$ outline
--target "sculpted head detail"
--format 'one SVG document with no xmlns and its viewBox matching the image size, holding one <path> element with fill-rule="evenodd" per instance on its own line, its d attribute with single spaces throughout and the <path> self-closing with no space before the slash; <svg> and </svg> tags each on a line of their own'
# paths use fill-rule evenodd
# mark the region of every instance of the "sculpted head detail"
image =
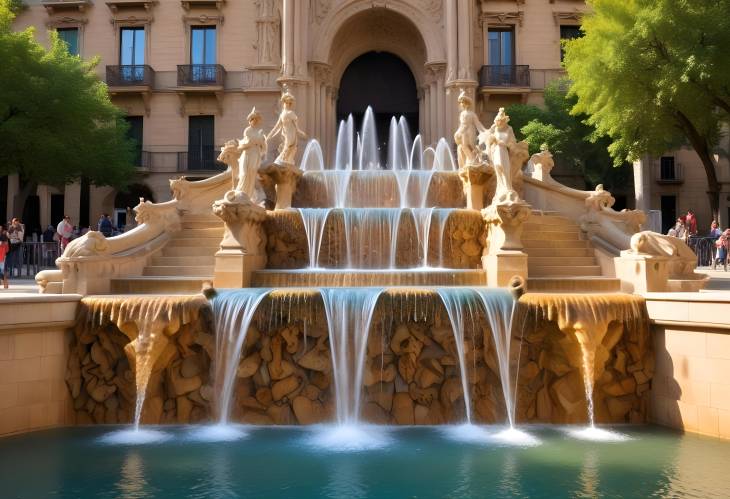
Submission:
<svg viewBox="0 0 730 499">
<path fill-rule="evenodd" d="M 294 96 L 290 92 L 288 86 L 284 86 L 284 91 L 281 96 L 280 101 L 285 109 L 289 109 L 293 108 L 296 100 Z"/>
<path fill-rule="evenodd" d="M 471 109 L 473 102 L 470 96 L 466 93 L 465 89 L 462 88 L 458 97 L 458 102 L 461 108 L 465 110 Z"/>
<path fill-rule="evenodd" d="M 257 126 L 261 123 L 262 119 L 261 115 L 260 114 L 256 109 L 254 106 L 253 108 L 247 117 L 248 124 L 252 127 L 256 127 Z"/>
<path fill-rule="evenodd" d="M 499 108 L 499 111 L 497 115 L 494 120 L 494 124 L 498 126 L 498 127 L 502 127 L 507 126 L 507 125 L 509 121 L 509 117 L 505 112 L 504 108 Z"/>
</svg>

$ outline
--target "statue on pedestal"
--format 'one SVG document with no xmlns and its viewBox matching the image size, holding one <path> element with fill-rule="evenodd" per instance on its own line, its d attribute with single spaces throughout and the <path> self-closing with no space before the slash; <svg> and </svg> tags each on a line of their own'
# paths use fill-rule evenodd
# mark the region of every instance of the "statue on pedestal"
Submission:
<svg viewBox="0 0 730 499">
<path fill-rule="evenodd" d="M 294 165 L 298 144 L 298 138 L 306 138 L 306 134 L 298 127 L 297 116 L 294 110 L 296 100 L 286 87 L 284 87 L 284 92 L 281 97 L 282 109 L 276 124 L 266 137 L 267 142 L 273 138 L 280 134 L 283 140 L 279 148 L 279 154 L 274 162 L 279 165 Z"/>
<path fill-rule="evenodd" d="M 466 94 L 465 90 L 462 89 L 458 98 L 458 102 L 461 110 L 459 116 L 459 126 L 454 135 L 454 141 L 457 146 L 457 151 L 458 165 L 460 169 L 470 166 L 480 165 L 484 163 L 477 145 L 477 132 L 482 134 L 488 131 L 481 122 L 476 114 L 472 109 L 473 105 L 472 99 Z"/>
<path fill-rule="evenodd" d="M 501 107 L 492 125 L 489 130 L 479 136 L 480 144 L 485 146 L 493 167 L 496 179 L 496 189 L 492 204 L 498 204 L 506 202 L 516 202 L 520 199 L 512 184 L 512 164 L 510 160 L 510 155 L 517 152 L 519 146 L 512 129 L 508 124 L 509 118 Z"/>
<path fill-rule="evenodd" d="M 243 138 L 239 141 L 237 149 L 240 153 L 238 173 L 238 178 L 233 177 L 233 190 L 243 192 L 254 202 L 261 200 L 257 192 L 256 180 L 261 162 L 266 152 L 267 144 L 266 136 L 260 126 L 262 120 L 261 116 L 254 107 L 247 118 L 249 126 L 244 131 Z"/>
</svg>

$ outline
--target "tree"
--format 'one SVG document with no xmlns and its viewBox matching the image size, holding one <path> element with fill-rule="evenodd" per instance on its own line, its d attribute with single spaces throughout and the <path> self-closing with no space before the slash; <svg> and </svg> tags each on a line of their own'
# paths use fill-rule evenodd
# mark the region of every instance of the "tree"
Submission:
<svg viewBox="0 0 730 499">
<path fill-rule="evenodd" d="M 584 17 L 583 28 L 585 36 L 566 43 L 565 65 L 572 84 L 571 91 L 578 99 L 572 112 L 589 114 L 588 122 L 596 127 L 596 132 L 612 137 L 610 152 L 616 162 L 636 160 L 647 154 L 658 155 L 665 151 L 688 143 L 698 154 L 707 176 L 709 205 L 714 216 L 719 215 L 719 186 L 713 152 L 719 141 L 721 124 L 730 118 L 730 62 L 727 57 L 730 44 L 730 0 L 587 0 L 592 11 Z"/>
<path fill-rule="evenodd" d="M 94 71 L 97 59 L 89 62 L 69 54 L 64 43 L 51 31 L 48 51 L 35 40 L 32 28 L 16 33 L 11 28 L 16 3 L 9 0 L 0 0 L 0 83 L 0 175 L 19 174 L 23 186 L 14 206 L 17 214 L 21 213 L 27 196 L 40 184 L 60 186 L 84 178 L 97 185 L 125 186 L 133 176 L 133 144 L 126 136 L 127 126 L 120 110 L 111 103 L 104 83 L 100 81 Z"/>
<path fill-rule="evenodd" d="M 519 140 L 527 140 L 531 154 L 538 152 L 543 144 L 547 145 L 558 163 L 580 172 L 588 183 L 594 186 L 600 183 L 611 189 L 627 184 L 629 171 L 626 163 L 621 163 L 619 168 L 614 168 L 614 163 L 608 152 L 608 147 L 611 142 L 609 138 L 596 133 L 595 127 L 585 123 L 587 116 L 570 114 L 576 103 L 576 98 L 568 95 L 569 81 L 564 78 L 551 82 L 546 88 L 544 94 L 544 108 L 526 104 L 512 105 L 506 110 L 510 117 L 510 122 Z"/>
</svg>

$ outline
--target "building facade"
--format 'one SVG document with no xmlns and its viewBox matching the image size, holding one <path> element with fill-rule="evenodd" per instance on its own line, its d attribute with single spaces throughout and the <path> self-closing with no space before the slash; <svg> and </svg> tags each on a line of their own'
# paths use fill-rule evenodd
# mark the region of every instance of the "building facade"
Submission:
<svg viewBox="0 0 730 499">
<path fill-rule="evenodd" d="M 41 226 L 57 222 L 65 212 L 79 225 L 93 224 L 102 212 L 115 213 L 117 223 L 123 225 L 127 210 L 140 196 L 160 202 L 170 198 L 168 180 L 179 176 L 202 177 L 213 175 L 220 166 L 215 160 L 220 145 L 242 133 L 247 113 L 255 106 L 263 115 L 265 129 L 273 126 L 277 116 L 281 86 L 285 84 L 296 97 L 300 126 L 321 144 L 326 162 L 334 159 L 337 122 L 349 114 L 361 117 L 368 103 L 373 107 L 381 135 L 386 134 L 389 115 L 405 116 L 413 134 L 420 133 L 426 146 L 444 137 L 451 143 L 457 115 L 456 97 L 462 88 L 476 98 L 477 111 L 484 123 L 490 123 L 498 108 L 519 102 L 541 104 L 545 85 L 562 76 L 560 39 L 576 36 L 586 5 L 577 0 L 25 0 L 27 7 L 15 20 L 17 30 L 35 25 L 38 39 L 47 42 L 47 30 L 57 30 L 70 49 L 84 58 L 99 56 L 98 75 L 107 82 L 113 102 L 127 113 L 131 135 L 138 141 L 137 178 L 127 194 L 81 182 L 63 188 L 39 186 L 34 210 Z M 676 214 L 692 207 L 709 226 L 709 210 L 702 185 L 704 174 L 693 151 L 671 153 L 679 178 L 667 181 L 661 175 L 669 171 L 668 159 L 646 160 L 638 185 L 650 196 L 640 196 L 643 208 L 668 209 L 672 195 Z M 3 178 L 7 218 L 19 187 L 17 177 Z M 725 159 L 720 174 L 724 190 L 721 211 L 728 214 L 729 168 Z"/>
</svg>

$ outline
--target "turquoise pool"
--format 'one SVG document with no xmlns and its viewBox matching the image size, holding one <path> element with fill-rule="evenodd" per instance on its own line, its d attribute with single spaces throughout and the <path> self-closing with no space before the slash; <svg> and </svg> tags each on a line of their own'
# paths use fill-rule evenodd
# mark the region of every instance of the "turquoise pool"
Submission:
<svg viewBox="0 0 730 499">
<path fill-rule="evenodd" d="M 390 498 L 491 497 L 544 498 L 574 497 L 637 498 L 663 497 L 730 498 L 730 443 L 648 427 L 615 428 L 628 438 L 613 442 L 600 442 L 577 439 L 561 427 L 534 427 L 527 430 L 534 439 L 525 445 L 508 444 L 493 437 L 494 429 L 480 429 L 476 435 L 453 428 L 366 428 L 357 435 L 333 433 L 327 428 L 300 428 L 238 427 L 240 438 L 225 440 L 201 427 L 158 427 L 162 440 L 133 444 L 120 443 L 114 427 L 82 427 L 39 432 L 0 439 L 0 495 L 4 498 L 223 498 L 246 497 L 266 498 L 365 497 Z"/>
</svg>

